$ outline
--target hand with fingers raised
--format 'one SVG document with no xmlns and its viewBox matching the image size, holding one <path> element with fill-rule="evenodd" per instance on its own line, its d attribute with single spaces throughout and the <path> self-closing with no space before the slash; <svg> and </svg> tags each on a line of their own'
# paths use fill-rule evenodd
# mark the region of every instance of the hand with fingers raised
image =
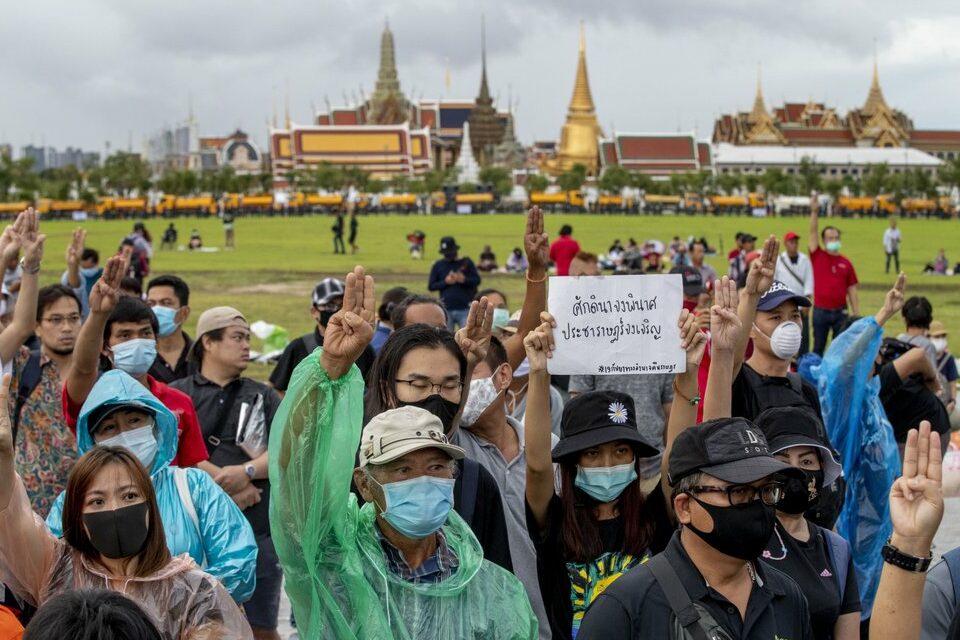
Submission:
<svg viewBox="0 0 960 640">
<path fill-rule="evenodd" d="M 890 515 L 894 531 L 890 543 L 905 554 L 928 557 L 934 536 L 943 517 L 944 503 L 942 488 L 942 457 L 940 441 L 940 434 L 931 430 L 929 421 L 922 421 L 918 429 L 911 429 L 908 434 L 904 454 L 902 475 L 894 481 L 890 491 Z"/>
<path fill-rule="evenodd" d="M 346 374 L 373 338 L 376 307 L 373 276 L 367 275 L 363 266 L 358 266 L 346 276 L 342 308 L 329 320 L 324 336 L 324 343 L 320 362 L 331 379 L 336 379 Z"/>
<path fill-rule="evenodd" d="M 485 296 L 478 301 L 474 301 L 470 307 L 465 325 L 456 332 L 455 339 L 467 359 L 469 372 L 473 370 L 476 365 L 485 358 L 489 347 L 492 330 L 494 307 Z"/>
<path fill-rule="evenodd" d="M 684 350 L 686 355 L 686 371 L 691 372 L 699 366 L 705 351 L 706 343 L 706 335 L 700 331 L 696 316 L 687 309 L 683 309 L 678 322 L 681 338 L 681 346 Z"/>
<path fill-rule="evenodd" d="M 763 295 L 773 283 L 779 251 L 779 243 L 775 235 L 770 235 L 764 243 L 760 256 L 751 263 L 746 279 L 745 294 L 758 297 Z"/>
<path fill-rule="evenodd" d="M 896 315 L 903 309 L 905 298 L 906 275 L 902 271 L 898 276 L 893 287 L 887 292 L 883 305 L 876 315 L 875 318 L 879 325 L 883 326 L 888 320 Z"/>
<path fill-rule="evenodd" d="M 736 283 L 725 275 L 722 279 L 716 281 L 714 305 L 710 308 L 710 328 L 712 349 L 717 351 L 734 350 L 738 335 L 742 328 L 742 323 L 737 313 L 739 301 Z"/>
<path fill-rule="evenodd" d="M 531 375 L 547 372 L 547 360 L 552 357 L 555 347 L 555 343 L 553 330 L 556 326 L 556 322 L 553 316 L 545 311 L 540 314 L 541 325 L 527 335 L 523 342 L 526 352 Z"/>
<path fill-rule="evenodd" d="M 107 315 L 112 311 L 120 296 L 120 288 L 122 280 L 126 273 L 125 262 L 122 256 L 116 255 L 110 257 L 107 261 L 100 279 L 92 287 L 89 299 L 90 314 L 102 314 Z"/>
<path fill-rule="evenodd" d="M 524 240 L 524 247 L 528 263 L 528 275 L 538 279 L 544 275 L 549 258 L 549 237 L 544 231 L 544 215 L 539 206 L 533 206 L 528 210 Z"/>
</svg>

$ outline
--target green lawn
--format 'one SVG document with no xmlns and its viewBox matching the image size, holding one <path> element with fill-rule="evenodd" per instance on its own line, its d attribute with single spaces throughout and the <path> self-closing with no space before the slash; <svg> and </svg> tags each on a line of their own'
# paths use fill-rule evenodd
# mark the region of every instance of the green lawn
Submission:
<svg viewBox="0 0 960 640">
<path fill-rule="evenodd" d="M 476 258 L 485 243 L 491 245 L 502 265 L 513 248 L 521 245 L 525 222 L 523 215 L 495 214 L 491 215 L 427 216 L 384 215 L 360 219 L 358 256 L 332 255 L 331 217 L 239 218 L 236 224 L 237 250 L 212 253 L 159 250 L 159 239 L 168 221 L 159 219 L 146 222 L 157 246 L 152 264 L 153 275 L 171 272 L 184 277 L 191 286 L 193 314 L 186 330 L 191 332 L 201 311 L 211 306 L 229 304 L 241 309 L 251 321 L 262 319 L 286 327 L 292 337 L 310 330 L 309 297 L 313 284 L 323 276 L 342 276 L 358 262 L 376 277 L 379 291 L 397 285 L 424 291 L 441 235 L 454 234 L 464 254 Z M 668 243 L 673 236 L 706 236 L 711 244 L 724 250 L 709 261 L 723 274 L 726 270 L 725 256 L 737 231 L 749 231 L 761 237 L 793 230 L 805 236 L 807 221 L 804 217 L 755 219 L 742 216 L 643 216 L 547 214 L 547 230 L 552 240 L 562 223 L 572 224 L 575 236 L 586 251 L 604 253 L 614 239 L 643 241 L 653 237 Z M 903 235 L 902 267 L 908 274 L 908 295 L 925 295 L 932 301 L 936 317 L 945 322 L 949 330 L 960 331 L 960 278 L 924 276 L 920 272 L 942 246 L 953 264 L 960 260 L 960 221 L 904 220 L 900 223 Z M 874 313 L 894 277 L 884 275 L 881 239 L 887 221 L 867 219 L 831 220 L 843 231 L 843 252 L 855 263 L 861 283 L 861 310 Z M 44 222 L 42 230 L 48 237 L 43 275 L 45 283 L 60 275 L 65 247 L 76 223 L 65 221 Z M 101 251 L 102 260 L 114 250 L 132 225 L 131 221 L 96 221 L 83 223 L 88 231 L 87 245 Z M 183 244 L 196 227 L 208 246 L 223 246 L 222 225 L 217 219 L 174 219 Z M 484 277 L 484 285 L 505 290 L 512 310 L 520 307 L 524 278 L 499 274 Z M 410 260 L 405 236 L 417 228 L 427 234 L 425 260 Z M 894 320 L 889 325 L 891 331 L 899 331 L 901 325 Z M 264 376 L 265 368 L 257 368 L 251 373 Z"/>
</svg>

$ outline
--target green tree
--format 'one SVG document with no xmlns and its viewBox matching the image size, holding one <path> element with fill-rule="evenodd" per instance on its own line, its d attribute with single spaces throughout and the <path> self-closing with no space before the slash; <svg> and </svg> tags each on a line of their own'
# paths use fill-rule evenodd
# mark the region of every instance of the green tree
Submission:
<svg viewBox="0 0 960 640">
<path fill-rule="evenodd" d="M 598 184 L 601 191 L 612 194 L 620 194 L 624 187 L 630 184 L 631 180 L 631 174 L 621 166 L 615 165 L 606 168 L 600 178 Z"/>
<path fill-rule="evenodd" d="M 746 190 L 751 193 L 756 191 L 759 184 L 759 177 L 755 174 L 747 174 L 743 176 L 743 184 Z"/>
<path fill-rule="evenodd" d="M 527 175 L 525 183 L 525 188 L 530 192 L 541 192 L 546 190 L 549 185 L 549 179 L 545 176 L 538 174 Z"/>
<path fill-rule="evenodd" d="M 563 173 L 558 177 L 557 182 L 562 191 L 577 191 L 582 187 L 585 181 L 587 171 L 584 165 L 577 163 L 568 171 Z"/>
<path fill-rule="evenodd" d="M 863 186 L 862 181 L 855 176 L 851 175 L 847 175 L 842 178 L 840 182 L 843 188 L 847 190 L 847 192 L 853 196 L 858 196 L 863 193 Z"/>
<path fill-rule="evenodd" d="M 638 172 L 632 172 L 629 174 L 630 180 L 629 184 L 634 188 L 639 189 L 647 193 L 658 193 L 658 184 L 649 175 Z"/>
<path fill-rule="evenodd" d="M 501 197 L 508 196 L 513 187 L 513 182 L 511 173 L 507 168 L 489 166 L 482 169 L 479 176 L 481 183 L 492 185 L 494 193 Z"/>
<path fill-rule="evenodd" d="M 823 166 L 816 163 L 809 157 L 805 156 L 801 158 L 798 172 L 804 193 L 808 194 L 814 191 L 820 191 L 822 188 L 822 174 Z"/>
<path fill-rule="evenodd" d="M 871 165 L 861 181 L 861 188 L 867 195 L 875 197 L 883 192 L 887 186 L 887 182 L 890 176 L 889 166 L 885 163 Z"/>
<path fill-rule="evenodd" d="M 149 166 L 139 155 L 122 151 L 119 151 L 106 158 L 97 175 L 101 177 L 105 188 L 123 196 L 129 196 L 132 191 L 146 191 L 150 186 L 150 178 L 151 172 Z"/>
<path fill-rule="evenodd" d="M 734 171 L 734 172 L 722 174 L 717 178 L 717 185 L 725 195 L 732 195 L 743 186 L 743 175 L 738 171 Z"/>
<path fill-rule="evenodd" d="M 951 188 L 960 188 L 960 155 L 956 158 L 948 161 L 938 170 L 938 180 L 944 185 Z"/>
<path fill-rule="evenodd" d="M 823 189 L 835 202 L 838 197 L 840 193 L 844 186 L 842 181 L 832 180 L 827 180 L 823 185 Z"/>
<path fill-rule="evenodd" d="M 760 182 L 763 186 L 767 196 L 792 194 L 795 190 L 794 180 L 788 175 L 778 168 L 773 168 L 766 171 L 760 178 Z"/>
</svg>

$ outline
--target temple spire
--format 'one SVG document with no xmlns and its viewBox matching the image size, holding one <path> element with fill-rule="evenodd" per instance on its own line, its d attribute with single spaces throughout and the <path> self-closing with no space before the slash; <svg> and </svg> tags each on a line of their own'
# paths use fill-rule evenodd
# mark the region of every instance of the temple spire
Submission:
<svg viewBox="0 0 960 640">
<path fill-rule="evenodd" d="M 871 116 L 882 110 L 887 110 L 888 108 L 883 95 L 879 80 L 877 55 L 875 50 L 874 56 L 872 80 L 867 99 L 862 110 L 864 114 Z"/>
<path fill-rule="evenodd" d="M 749 121 L 754 122 L 759 122 L 769 115 L 765 106 L 762 88 L 762 74 L 761 67 L 758 63 L 757 78 L 757 86 L 755 100 L 750 115 Z"/>
<path fill-rule="evenodd" d="M 408 115 L 408 108 L 406 99 L 401 91 L 397 71 L 394 39 L 387 20 L 381 37 L 380 62 L 375 88 L 369 104 L 368 121 L 373 124 L 397 124 L 406 120 Z"/>
<path fill-rule="evenodd" d="M 591 114 L 595 112 L 595 108 L 589 84 L 586 62 L 585 37 L 585 32 L 583 22 L 581 19 L 579 34 L 579 43 L 578 62 L 574 90 L 569 107 L 570 111 L 587 114 Z"/>
<path fill-rule="evenodd" d="M 470 127 L 472 144 L 482 165 L 489 164 L 493 147 L 502 141 L 504 129 L 498 114 L 493 106 L 493 100 L 490 94 L 487 78 L 486 67 L 485 20 L 481 16 L 481 55 L 482 61 L 480 90 L 468 119 Z"/>
</svg>

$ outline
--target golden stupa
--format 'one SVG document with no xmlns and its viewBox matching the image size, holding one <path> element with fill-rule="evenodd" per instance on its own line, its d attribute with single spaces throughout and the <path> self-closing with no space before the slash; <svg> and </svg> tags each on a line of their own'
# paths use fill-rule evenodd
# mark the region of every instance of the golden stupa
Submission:
<svg viewBox="0 0 960 640">
<path fill-rule="evenodd" d="M 557 157 L 544 162 L 542 168 L 546 172 L 553 175 L 558 175 L 571 169 L 578 163 L 587 168 L 587 174 L 592 176 L 597 175 L 599 168 L 599 139 L 604 136 L 598 121 L 589 85 L 586 65 L 584 28 L 581 22 L 579 44 L 579 53 L 574 90 L 569 106 L 567 118 L 562 130 Z"/>
</svg>

